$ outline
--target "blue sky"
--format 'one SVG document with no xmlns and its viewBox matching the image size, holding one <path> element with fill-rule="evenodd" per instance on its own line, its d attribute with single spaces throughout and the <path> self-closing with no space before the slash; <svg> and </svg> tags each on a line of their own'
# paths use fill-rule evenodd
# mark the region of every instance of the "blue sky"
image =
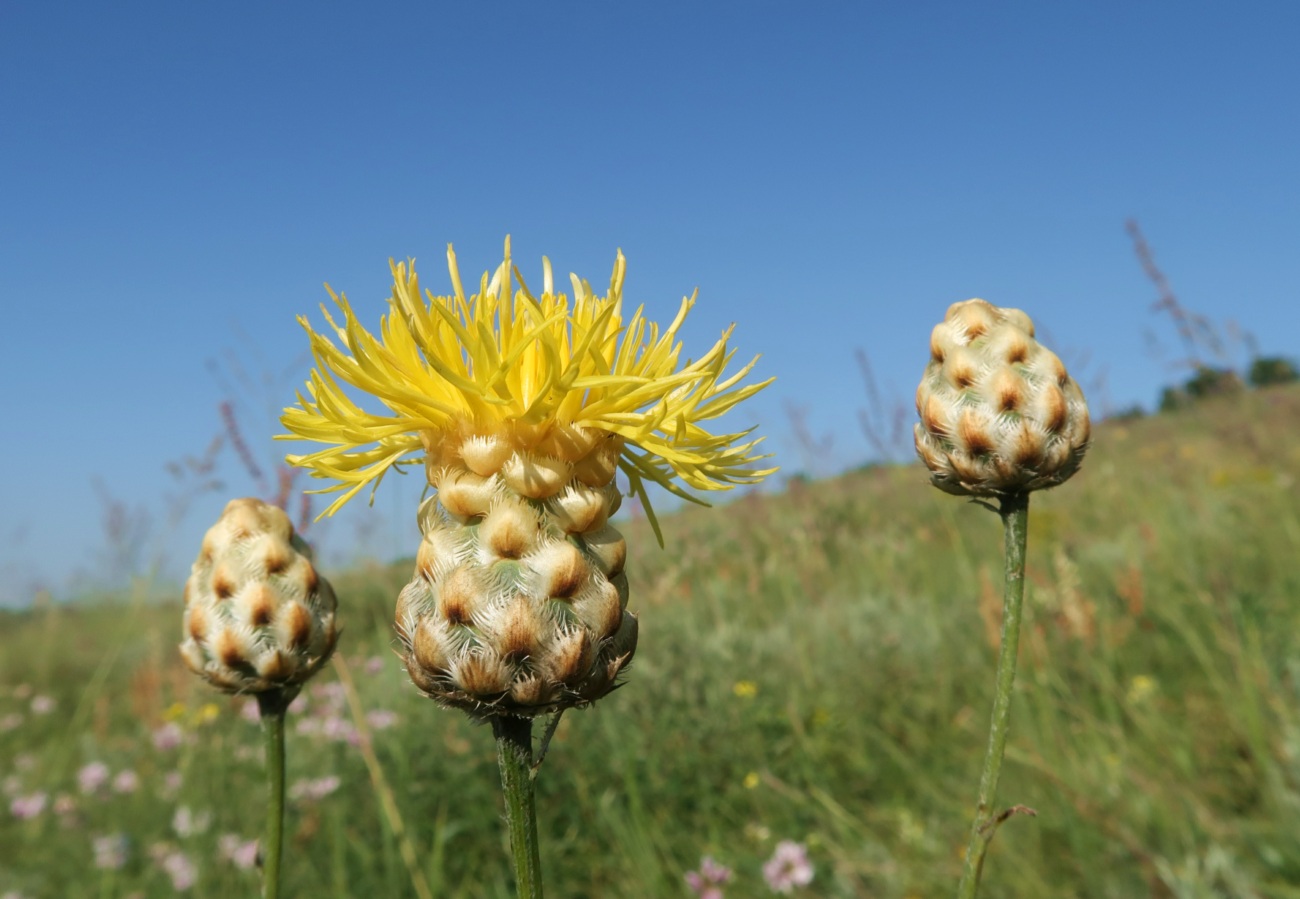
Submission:
<svg viewBox="0 0 1300 899">
<path fill-rule="evenodd" d="M 103 493 L 150 514 L 141 553 L 180 573 L 226 498 L 256 489 L 229 450 L 217 458 L 222 490 L 197 496 L 179 521 L 168 521 L 169 463 L 201 451 L 221 428 L 217 404 L 233 397 L 251 449 L 269 467 L 275 413 L 307 374 L 306 340 L 294 317 L 317 312 L 326 280 L 376 324 L 388 291 L 388 258 L 416 256 L 425 286 L 445 291 L 444 247 L 453 242 L 466 274 L 495 267 L 507 232 L 523 272 L 540 278 L 540 256 L 601 285 L 620 246 L 630 261 L 625 295 L 663 319 L 697 286 L 701 298 L 686 327 L 687 352 L 702 352 L 732 320 L 741 355 L 762 353 L 758 373 L 780 379 L 749 410 L 787 470 L 805 468 L 785 408 L 802 406 L 813 434 L 834 436 L 824 470 L 855 464 L 870 454 L 854 416 L 865 400 L 853 352 L 867 352 L 883 388 L 906 402 L 925 362 L 928 333 L 950 302 L 975 296 L 1028 311 L 1085 382 L 1106 375 L 1093 407 L 1152 403 L 1178 349 L 1171 328 L 1149 310 L 1156 293 L 1137 264 L 1123 222 L 1136 216 L 1186 306 L 1254 334 L 1262 352 L 1297 355 L 1300 214 L 1300 7 L 1293 3 L 941 3 L 343 4 L 50 4 L 6 4 L 0 14 L 0 280 L 8 340 L 0 359 L 4 476 L 0 484 L 0 603 L 25 602 L 37 584 L 66 595 L 70 579 L 106 574 Z M 414 476 L 316 532 L 332 558 L 404 555 L 414 550 Z"/>
</svg>

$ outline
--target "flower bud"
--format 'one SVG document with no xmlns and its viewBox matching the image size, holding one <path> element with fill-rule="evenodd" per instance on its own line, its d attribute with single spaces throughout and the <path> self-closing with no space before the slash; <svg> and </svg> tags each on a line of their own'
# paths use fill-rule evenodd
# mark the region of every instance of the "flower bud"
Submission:
<svg viewBox="0 0 1300 899">
<path fill-rule="evenodd" d="M 995 497 L 1052 487 L 1070 478 L 1079 468 L 1091 437 L 1089 414 L 1083 394 L 1058 357 L 1035 340 L 1032 320 L 1021 310 L 998 308 L 978 298 L 953 304 L 930 337 L 931 358 L 917 392 L 916 403 L 920 421 L 914 428 L 916 450 L 930 471 L 933 485 L 951 494 Z"/>
</svg>

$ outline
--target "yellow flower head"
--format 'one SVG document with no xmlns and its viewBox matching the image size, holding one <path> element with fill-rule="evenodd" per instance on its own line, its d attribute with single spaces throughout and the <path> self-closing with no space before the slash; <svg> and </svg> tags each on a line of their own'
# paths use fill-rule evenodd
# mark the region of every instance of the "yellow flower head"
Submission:
<svg viewBox="0 0 1300 899">
<path fill-rule="evenodd" d="M 368 484 L 374 489 L 388 469 L 425 462 L 431 472 L 470 439 L 489 438 L 504 451 L 536 452 L 571 461 L 588 452 L 602 435 L 618 439 L 618 463 L 658 534 L 658 525 L 644 488 L 646 479 L 685 499 L 704 503 L 682 487 L 708 491 L 757 482 L 776 469 L 758 467 L 757 439 L 747 440 L 752 430 L 715 435 L 700 424 L 719 417 L 773 380 L 740 386 L 758 358 L 728 376 L 724 373 L 736 352 L 727 346 L 731 328 L 699 360 L 682 362 L 678 332 L 696 297 L 686 298 L 667 330 L 645 319 L 640 308 L 625 322 L 620 298 L 627 263 L 619 251 L 606 297 L 598 297 L 587 282 L 570 275 L 574 298 L 555 292 L 549 260 L 543 258 L 542 293 L 534 297 L 510 258 L 510 238 L 505 239 L 505 259 L 491 276 L 484 272 L 477 292 L 467 297 L 451 246 L 448 257 L 453 295 L 423 297 L 413 263 L 390 263 L 394 280 L 388 315 L 381 318 L 378 337 L 364 330 L 345 297 L 329 291 L 344 316 L 339 324 L 322 305 L 329 328 L 317 333 L 302 316 L 317 365 L 297 406 L 286 409 L 281 421 L 291 433 L 283 436 L 329 444 L 326 448 L 287 460 L 337 484 L 315 492 L 342 492 L 323 514 L 331 515 Z M 340 382 L 376 397 L 389 411 L 381 414 L 365 411 L 348 396 Z"/>
</svg>

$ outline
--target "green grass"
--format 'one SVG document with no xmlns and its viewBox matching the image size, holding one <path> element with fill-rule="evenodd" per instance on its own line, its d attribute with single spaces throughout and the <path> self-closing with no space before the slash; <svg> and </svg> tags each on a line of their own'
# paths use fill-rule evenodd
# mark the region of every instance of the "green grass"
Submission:
<svg viewBox="0 0 1300 899">
<path fill-rule="evenodd" d="M 985 744 L 995 650 L 988 638 L 1000 597 L 1000 525 L 993 513 L 933 490 L 913 466 L 874 469 L 666 519 L 664 552 L 640 522 L 628 527 L 634 607 L 642 614 L 641 647 L 626 686 L 590 710 L 565 715 L 539 779 L 539 814 L 546 879 L 553 897 L 688 897 L 682 875 L 708 853 L 736 870 L 729 897 L 768 896 L 758 868 L 780 838 L 806 842 L 817 871 L 807 896 L 936 897 L 954 892 Z M 991 897 L 1300 897 L 1300 426 L 1300 391 L 1279 388 L 1175 414 L 1099 427 L 1083 472 L 1063 488 L 1036 495 L 1031 515 L 1026 628 L 1000 805 L 1029 804 L 1039 817 L 1011 819 L 993 841 L 982 894 Z M 189 854 L 200 874 L 191 896 L 254 895 L 258 878 L 219 857 L 219 834 L 259 835 L 263 789 L 258 728 L 181 668 L 175 652 L 180 608 L 103 603 L 0 617 L 0 715 L 23 718 L 1 734 L 0 887 L 31 897 L 170 896 L 175 890 L 149 852 L 160 841 Z M 366 708 L 394 710 L 400 723 L 374 734 L 378 757 L 436 897 L 510 897 L 511 889 L 492 734 L 418 697 L 391 654 L 390 610 L 410 565 L 334 575 L 345 633 L 341 640 Z M 352 745 L 294 731 L 331 701 L 308 690 L 309 710 L 289 718 L 289 781 L 338 775 L 341 786 L 327 797 L 290 804 L 285 896 L 415 896 L 361 755 Z M 136 793 L 82 796 L 76 771 L 95 760 L 140 774 Z M 74 811 L 20 820 L 7 811 L 11 799 L 38 791 L 72 796 Z M 112 873 L 94 867 L 91 837 L 116 831 L 132 841 L 126 867 Z M 192 739 L 179 749 L 156 750 L 149 738 L 171 709 Z M 208 830 L 182 838 L 171 827 L 178 805 L 213 816 Z M 58 708 L 43 716 L 30 712 L 33 695 L 53 696 Z M 184 782 L 173 796 L 162 790 L 166 773 L 179 770 Z M 202 722 L 206 703 L 217 703 L 217 719 Z M 378 673 L 364 671 L 370 656 L 384 658 Z"/>
</svg>

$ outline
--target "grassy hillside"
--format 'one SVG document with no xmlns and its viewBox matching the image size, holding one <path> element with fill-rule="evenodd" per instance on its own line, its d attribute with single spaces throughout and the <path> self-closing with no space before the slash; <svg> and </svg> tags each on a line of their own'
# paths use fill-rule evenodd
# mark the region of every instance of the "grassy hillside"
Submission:
<svg viewBox="0 0 1300 899">
<path fill-rule="evenodd" d="M 729 897 L 768 896 L 758 868 L 782 838 L 807 843 L 817 874 L 804 896 L 937 897 L 953 892 L 984 746 L 1000 597 L 1000 525 L 995 514 L 929 488 L 919 467 L 873 469 L 667 519 L 665 551 L 639 522 L 630 526 L 632 606 L 641 612 L 641 646 L 627 686 L 590 710 L 565 716 L 539 779 L 540 822 L 549 891 L 556 897 L 690 896 L 681 876 L 708 853 L 736 871 Z M 1300 896 L 1300 409 L 1300 390 L 1275 389 L 1170 415 L 1100 426 L 1083 472 L 1063 488 L 1035 495 L 1031 515 L 1026 632 L 1001 802 L 1031 805 L 1039 817 L 1012 819 L 994 840 L 984 892 L 990 897 Z M 0 617 L 0 889 L 31 897 L 170 896 L 186 862 L 196 870 L 189 896 L 252 895 L 258 879 L 226 856 L 262 827 L 259 731 L 234 703 L 202 686 L 178 665 L 179 603 L 163 608 L 107 603 Z M 390 609 L 410 566 L 336 574 L 346 662 L 369 720 L 350 711 L 334 669 L 318 679 L 290 723 L 291 847 L 285 874 L 287 896 L 415 896 L 382 804 L 386 782 L 435 896 L 506 897 L 510 891 L 491 734 L 417 697 L 391 653 Z M 372 735 L 381 786 L 355 743 L 359 723 Z"/>
</svg>

